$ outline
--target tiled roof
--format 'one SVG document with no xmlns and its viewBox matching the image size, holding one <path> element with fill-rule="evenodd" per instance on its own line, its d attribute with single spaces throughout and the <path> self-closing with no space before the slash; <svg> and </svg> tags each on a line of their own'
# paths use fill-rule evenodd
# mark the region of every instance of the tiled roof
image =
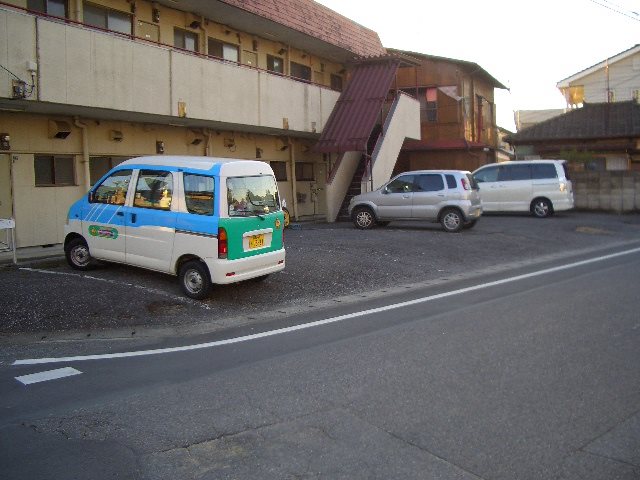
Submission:
<svg viewBox="0 0 640 480">
<path fill-rule="evenodd" d="M 385 50 L 376 32 L 360 25 L 324 6 L 319 4 L 312 0 L 221 0 L 230 5 L 263 17 L 285 26 L 345 49 L 359 56 L 373 56 L 383 54 Z"/>
<path fill-rule="evenodd" d="M 633 137 L 640 137 L 640 105 L 634 101 L 622 102 L 586 104 L 581 108 L 572 110 L 567 113 L 537 124 L 506 137 L 506 141 L 513 144 L 522 144 L 532 142 L 562 140 L 580 140 L 603 139 Z"/>
</svg>

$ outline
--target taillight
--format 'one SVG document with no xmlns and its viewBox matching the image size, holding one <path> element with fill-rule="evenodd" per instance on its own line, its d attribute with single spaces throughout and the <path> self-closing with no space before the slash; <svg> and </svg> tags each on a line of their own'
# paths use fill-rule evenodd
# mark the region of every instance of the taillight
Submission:
<svg viewBox="0 0 640 480">
<path fill-rule="evenodd" d="M 468 180 L 465 178 L 461 178 L 461 184 L 464 190 L 470 190 L 470 188 Z"/>
<path fill-rule="evenodd" d="M 226 230 L 224 228 L 220 227 L 218 231 L 218 258 L 223 259 L 227 259 L 228 249 L 228 239 Z"/>
</svg>

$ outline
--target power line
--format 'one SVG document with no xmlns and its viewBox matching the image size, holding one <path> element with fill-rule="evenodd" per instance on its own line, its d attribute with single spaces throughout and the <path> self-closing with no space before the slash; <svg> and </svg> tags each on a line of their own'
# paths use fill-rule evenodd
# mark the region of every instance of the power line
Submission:
<svg viewBox="0 0 640 480">
<path fill-rule="evenodd" d="M 588 0 L 591 1 L 591 2 L 620 14 L 637 21 L 640 21 L 640 18 L 636 12 L 629 12 L 633 14 L 633 15 L 621 10 L 619 10 L 611 6 L 596 0 Z M 607 0 L 601 0 L 604 2 L 609 3 Z M 623 7 L 619 7 L 617 8 L 621 8 Z"/>
</svg>

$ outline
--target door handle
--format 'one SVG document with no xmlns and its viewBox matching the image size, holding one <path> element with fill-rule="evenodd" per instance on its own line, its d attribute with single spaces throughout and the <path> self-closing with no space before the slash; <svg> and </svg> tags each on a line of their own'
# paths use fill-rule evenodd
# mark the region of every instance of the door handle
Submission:
<svg viewBox="0 0 640 480">
<path fill-rule="evenodd" d="M 137 215 L 136 213 L 132 213 L 131 216 L 131 221 L 132 223 L 136 223 Z"/>
<path fill-rule="evenodd" d="M 117 214 L 115 215 L 120 216 L 124 216 L 124 212 L 120 211 L 119 211 L 115 213 Z"/>
<path fill-rule="evenodd" d="M 410 196 L 408 195 L 403 195 L 403 198 L 406 199 L 410 198 Z"/>
</svg>

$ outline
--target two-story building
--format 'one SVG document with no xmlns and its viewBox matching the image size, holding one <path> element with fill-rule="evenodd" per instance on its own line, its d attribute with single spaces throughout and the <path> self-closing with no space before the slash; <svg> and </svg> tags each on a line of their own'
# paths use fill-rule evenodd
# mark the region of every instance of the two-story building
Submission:
<svg viewBox="0 0 640 480">
<path fill-rule="evenodd" d="M 637 101 L 640 97 L 640 44 L 630 48 L 566 78 L 557 83 L 557 87 L 562 93 L 569 108 L 575 108 L 581 106 L 585 103 L 595 103 Z"/>
<path fill-rule="evenodd" d="M 420 103 L 421 140 L 405 140 L 396 168 L 396 172 L 421 169 L 450 169 L 473 170 L 481 165 L 497 161 L 498 135 L 494 97 L 494 88 L 507 88 L 476 63 L 472 62 L 412 52 L 388 50 L 416 58 L 419 65 L 400 68 L 397 79 L 398 88 L 414 95 Z"/>
<path fill-rule="evenodd" d="M 349 177 L 352 161 L 337 162 L 346 155 L 357 159 L 361 145 L 349 145 L 346 149 L 314 149 L 351 77 L 365 83 L 368 74 L 384 95 L 375 102 L 374 109 L 381 110 L 399 61 L 388 56 L 376 33 L 310 0 L 156 0 L 10 0 L 0 5 L 0 218 L 16 218 L 17 247 L 61 243 L 67 208 L 111 167 L 130 157 L 154 154 L 204 155 L 268 161 L 276 173 L 282 195 L 295 218 L 319 217 L 334 220 L 347 186 L 328 175 Z M 402 126 L 395 136 L 418 138 L 418 101 L 405 95 L 397 95 L 394 111 Z M 392 151 L 378 164 L 396 164 Z M 362 136 L 370 136 L 372 126 L 366 123 Z"/>
</svg>

